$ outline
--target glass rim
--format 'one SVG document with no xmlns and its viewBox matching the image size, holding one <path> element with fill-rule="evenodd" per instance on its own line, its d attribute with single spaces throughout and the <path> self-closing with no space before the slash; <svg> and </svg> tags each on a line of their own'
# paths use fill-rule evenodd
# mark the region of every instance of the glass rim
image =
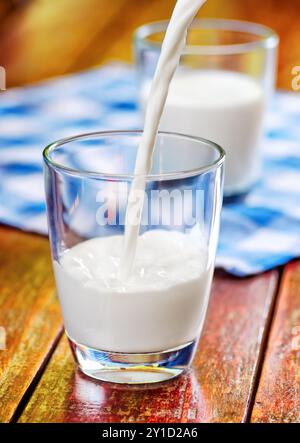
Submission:
<svg viewBox="0 0 300 443">
<path fill-rule="evenodd" d="M 224 163 L 225 157 L 225 150 L 217 144 L 211 141 L 201 137 L 193 136 L 179 133 L 162 131 L 158 131 L 158 135 L 165 135 L 194 141 L 204 143 L 214 150 L 218 153 L 218 158 L 204 166 L 187 170 L 164 173 L 140 175 L 128 174 L 108 173 L 84 170 L 69 167 L 53 160 L 50 155 L 55 149 L 72 142 L 92 138 L 113 136 L 113 137 L 142 135 L 143 131 L 141 130 L 114 130 L 112 131 L 100 131 L 81 134 L 61 139 L 47 145 L 43 151 L 43 158 L 45 163 L 50 167 L 60 171 L 74 176 L 113 180 L 125 181 L 132 180 L 137 177 L 143 178 L 147 180 L 156 181 L 179 179 L 186 178 L 211 171 L 218 168 Z"/>
<path fill-rule="evenodd" d="M 258 40 L 241 43 L 237 43 L 214 45 L 207 45 L 195 44 L 187 45 L 183 51 L 183 55 L 226 55 L 237 54 L 254 51 L 259 48 L 264 49 L 271 49 L 277 47 L 279 40 L 278 34 L 272 29 L 264 25 L 248 21 L 226 19 L 211 18 L 207 19 L 194 19 L 189 29 L 210 29 L 240 32 L 245 32 L 260 37 Z M 168 20 L 162 20 L 147 23 L 137 28 L 133 35 L 134 42 L 155 50 L 160 49 L 162 44 L 161 42 L 153 42 L 149 40 L 150 36 L 156 33 L 165 31 L 169 22 Z"/>
</svg>

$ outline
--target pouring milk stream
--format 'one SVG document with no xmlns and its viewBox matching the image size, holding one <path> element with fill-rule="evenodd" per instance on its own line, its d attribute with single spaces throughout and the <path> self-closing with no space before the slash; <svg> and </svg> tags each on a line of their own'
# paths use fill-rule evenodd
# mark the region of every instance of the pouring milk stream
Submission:
<svg viewBox="0 0 300 443">
<path fill-rule="evenodd" d="M 176 4 L 165 35 L 160 56 L 152 83 L 145 116 L 144 129 L 137 155 L 134 174 L 135 174 L 128 200 L 126 218 L 124 244 L 121 261 L 119 276 L 121 280 L 125 280 L 131 272 L 136 252 L 137 242 L 139 231 L 144 199 L 145 183 L 145 176 L 151 172 L 152 162 L 152 157 L 159 125 L 168 93 L 170 83 L 177 67 L 186 42 L 187 30 L 201 6 L 205 3 L 206 0 L 178 0 Z"/>
<path fill-rule="evenodd" d="M 144 196 L 145 177 L 151 170 L 152 157 L 158 126 L 167 96 L 169 85 L 177 65 L 186 40 L 187 29 L 198 10 L 205 0 L 178 0 L 167 32 L 152 87 L 147 111 L 144 131 L 137 155 L 134 179 L 127 209 L 127 213 L 131 216 L 133 211 L 137 224 L 126 223 L 125 242 L 122 235 L 92 238 L 82 242 L 64 251 L 59 261 L 54 261 L 55 276 L 67 334 L 72 342 L 103 351 L 133 353 L 158 352 L 186 345 L 197 338 L 202 328 L 208 303 L 213 268 L 213 264 L 208 263 L 208 250 L 205 238 L 175 231 L 151 230 L 139 236 L 140 219 L 143 205 L 143 198 L 135 199 L 136 190 Z"/>
</svg>

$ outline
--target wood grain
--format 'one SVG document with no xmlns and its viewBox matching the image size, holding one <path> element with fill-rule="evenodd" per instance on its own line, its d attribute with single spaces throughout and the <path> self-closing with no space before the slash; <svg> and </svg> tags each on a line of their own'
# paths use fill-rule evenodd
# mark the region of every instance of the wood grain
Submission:
<svg viewBox="0 0 300 443">
<path fill-rule="evenodd" d="M 267 349 L 262 373 L 257 394 L 252 416 L 252 422 L 300 422 L 300 260 L 286 266 L 281 285 L 279 295 L 279 300 L 271 331 L 269 343 Z"/>
<path fill-rule="evenodd" d="M 218 275 L 215 280 L 213 294 L 204 333 L 192 369 L 186 374 L 174 380 L 151 387 L 128 387 L 94 381 L 76 371 L 66 339 L 62 339 L 26 408 L 20 418 L 20 422 L 174 422 L 243 422 L 248 413 L 249 400 L 253 392 L 264 332 L 277 284 L 278 273 L 274 271 L 260 276 L 241 280 Z"/>
<path fill-rule="evenodd" d="M 11 11 L 12 7 L 12 5 L 7 1 L 3 1 L 1 2 L 0 3 L 0 23 L 3 22 L 4 18 L 7 17 L 8 13 Z"/>
<path fill-rule="evenodd" d="M 100 45 L 105 46 L 110 43 L 105 38 L 106 29 L 110 27 L 112 18 L 120 12 L 127 0 L 52 0 L 50 1 L 30 1 L 27 6 L 11 14 L 3 23 L 0 35 L 0 64 L 6 68 L 8 86 L 34 82 L 45 78 L 64 74 L 73 71 L 73 66 L 80 54 L 89 52 L 89 47 L 96 37 Z"/>
<path fill-rule="evenodd" d="M 53 287 L 48 241 L 36 235 L 26 234 L 13 229 L 0 227 L 0 326 L 6 330 L 6 350 L 0 350 L 0 422 L 6 422 L 11 420 L 20 402 L 49 355 L 59 336 L 62 326 L 60 311 Z"/>
</svg>

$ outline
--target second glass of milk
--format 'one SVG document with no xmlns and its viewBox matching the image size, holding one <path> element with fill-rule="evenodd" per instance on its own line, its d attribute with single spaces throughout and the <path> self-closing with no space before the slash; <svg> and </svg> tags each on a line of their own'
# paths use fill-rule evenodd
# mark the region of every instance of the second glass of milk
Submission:
<svg viewBox="0 0 300 443">
<path fill-rule="evenodd" d="M 128 194 L 132 185 L 136 154 L 142 135 L 141 131 L 121 131 L 81 135 L 54 143 L 44 150 L 47 208 L 54 273 L 66 331 L 78 366 L 86 374 L 97 379 L 123 383 L 147 383 L 165 380 L 180 374 L 191 363 L 203 326 L 209 299 L 217 244 L 222 196 L 224 151 L 214 143 L 195 137 L 165 133 L 158 133 L 151 174 L 144 177 L 146 184 L 142 217 L 133 269 L 125 280 L 120 277 L 120 267 L 124 238 L 124 226 Z"/>
<path fill-rule="evenodd" d="M 189 31 L 186 48 L 181 58 L 180 65 L 171 83 L 168 98 L 160 126 L 161 130 L 200 136 L 216 142 L 226 150 L 226 166 L 224 190 L 225 197 L 246 193 L 258 179 L 260 172 L 260 148 L 264 113 L 274 85 L 278 36 L 270 29 L 258 24 L 231 20 L 205 19 L 195 20 Z M 142 26 L 136 32 L 134 38 L 135 54 L 139 85 L 139 99 L 142 111 L 145 109 L 150 86 L 161 48 L 161 44 L 166 30 L 167 22 L 157 22 Z"/>
</svg>

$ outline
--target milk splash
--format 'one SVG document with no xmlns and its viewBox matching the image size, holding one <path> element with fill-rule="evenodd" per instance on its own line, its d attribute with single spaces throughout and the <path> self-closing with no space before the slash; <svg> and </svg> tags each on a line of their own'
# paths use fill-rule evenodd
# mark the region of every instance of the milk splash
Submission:
<svg viewBox="0 0 300 443">
<path fill-rule="evenodd" d="M 153 153 L 160 120 L 165 104 L 167 97 L 170 83 L 177 67 L 182 53 L 186 43 L 187 31 L 199 9 L 204 4 L 206 0 L 178 0 L 176 4 L 166 32 L 157 66 L 152 83 L 148 102 L 145 115 L 144 130 L 138 150 L 135 165 L 134 178 L 128 200 L 123 251 L 121 260 L 120 273 L 119 277 L 123 280 L 127 278 L 131 272 L 136 252 L 137 243 L 144 200 L 145 189 L 146 181 L 145 176 L 151 172 Z"/>
</svg>

